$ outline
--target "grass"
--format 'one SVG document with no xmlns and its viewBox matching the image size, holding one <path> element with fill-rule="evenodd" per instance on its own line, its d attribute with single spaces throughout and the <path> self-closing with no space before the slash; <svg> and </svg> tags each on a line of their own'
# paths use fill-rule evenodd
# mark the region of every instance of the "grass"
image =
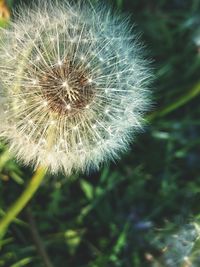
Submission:
<svg viewBox="0 0 200 267">
<path fill-rule="evenodd" d="M 28 206 L 35 224 L 30 224 L 30 214 L 26 209 L 11 226 L 7 234 L 1 242 L 0 259 L 0 267 L 16 267 L 29 266 L 33 267 L 48 266 L 41 251 L 41 243 L 44 248 L 52 265 L 63 267 L 144 267 L 148 266 L 159 267 L 199 266 L 199 250 L 198 231 L 200 212 L 199 204 L 200 198 L 200 120 L 199 94 L 197 94 L 180 105 L 180 101 L 191 92 L 200 81 L 200 62 L 199 47 L 194 43 L 194 38 L 200 25 L 200 1 L 196 0 L 186 1 L 168 0 L 150 1 L 146 0 L 120 1 L 114 0 L 110 3 L 121 12 L 128 12 L 137 28 L 142 34 L 142 41 L 146 44 L 149 57 L 153 59 L 152 67 L 155 73 L 155 80 L 152 86 L 154 101 L 154 111 L 160 116 L 155 116 L 146 128 L 144 134 L 140 135 L 127 154 L 123 155 L 122 159 L 114 164 L 103 166 L 99 172 L 68 178 L 59 175 L 55 177 L 47 177 L 45 184 L 41 187 L 36 196 Z M 0 145 L 0 216 L 15 201 L 32 175 L 32 170 L 16 164 L 13 160 L 9 160 L 4 153 L 4 146 Z M 39 237 L 39 245 L 31 236 L 35 227 Z M 161 115 L 160 111 L 165 110 L 174 102 L 175 108 Z M 17 1 L 12 1 L 15 6 Z"/>
</svg>

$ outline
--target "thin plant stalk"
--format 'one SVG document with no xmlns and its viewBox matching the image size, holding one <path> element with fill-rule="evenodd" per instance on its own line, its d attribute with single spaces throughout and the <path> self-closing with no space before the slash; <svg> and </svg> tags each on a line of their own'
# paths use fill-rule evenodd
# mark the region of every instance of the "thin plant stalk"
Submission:
<svg viewBox="0 0 200 267">
<path fill-rule="evenodd" d="M 21 195 L 10 208 L 7 212 L 3 218 L 0 222 L 0 238 L 4 235 L 7 229 L 10 224 L 22 210 L 27 204 L 36 192 L 39 187 L 44 179 L 45 175 L 46 175 L 47 169 L 46 167 L 39 167 L 36 171 L 25 190 L 24 191 Z"/>
<path fill-rule="evenodd" d="M 6 232 L 8 227 L 10 224 L 23 209 L 32 198 L 33 196 L 36 192 L 44 179 L 48 169 L 48 167 L 40 166 L 36 171 L 26 188 L 21 195 L 14 203 L 10 208 L 3 218 L 0 222 L 0 239 L 3 237 Z M 48 130 L 47 149 L 51 149 L 55 132 L 55 126 L 53 125 L 52 124 Z"/>
<path fill-rule="evenodd" d="M 198 82 L 191 90 L 182 96 L 177 100 L 163 108 L 154 112 L 147 117 L 147 118 L 149 121 L 153 121 L 155 118 L 159 117 L 163 117 L 176 110 L 180 107 L 186 104 L 192 100 L 194 98 L 200 94 L 200 82 Z"/>
</svg>

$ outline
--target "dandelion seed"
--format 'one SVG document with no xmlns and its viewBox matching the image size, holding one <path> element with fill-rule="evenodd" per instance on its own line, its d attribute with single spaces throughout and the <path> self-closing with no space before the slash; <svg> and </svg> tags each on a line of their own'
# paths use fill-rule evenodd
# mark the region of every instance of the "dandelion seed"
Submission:
<svg viewBox="0 0 200 267">
<path fill-rule="evenodd" d="M 110 10 L 103 8 L 92 8 L 88 5 L 78 5 L 51 3 L 43 4 L 39 1 L 37 7 L 23 10 L 20 17 L 7 29 L 1 30 L 0 53 L 0 80 L 0 93 L 5 104 L 0 107 L 2 113 L 0 125 L 0 136 L 6 140 L 14 154 L 26 164 L 41 165 L 48 166 L 51 172 L 63 171 L 68 175 L 76 171 L 84 171 L 98 166 L 105 160 L 115 158 L 128 147 L 132 135 L 141 128 L 143 115 L 149 105 L 148 81 L 150 76 L 146 62 L 143 58 L 143 51 L 140 46 L 135 35 L 131 33 L 127 20 L 111 14 Z"/>
<path fill-rule="evenodd" d="M 191 263 L 190 259 L 195 259 L 194 255 L 193 254 L 193 250 L 195 246 L 195 244 L 199 238 L 199 226 L 195 223 L 190 223 L 192 224 L 185 225 L 176 233 L 178 234 L 168 236 L 168 237 L 165 242 L 165 244 L 166 250 L 164 251 L 163 258 L 165 263 L 167 267 L 184 266 L 185 266 L 184 263 L 188 263 L 187 267 L 188 266 L 193 266 L 193 263 Z M 197 255 L 199 258 L 199 253 Z M 196 266 L 195 263 L 194 266 Z"/>
</svg>

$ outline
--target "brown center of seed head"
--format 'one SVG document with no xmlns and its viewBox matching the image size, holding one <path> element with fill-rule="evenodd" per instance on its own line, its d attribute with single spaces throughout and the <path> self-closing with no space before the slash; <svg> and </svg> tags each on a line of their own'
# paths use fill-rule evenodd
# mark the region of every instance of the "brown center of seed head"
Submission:
<svg viewBox="0 0 200 267">
<path fill-rule="evenodd" d="M 43 96 L 47 102 L 48 106 L 56 113 L 63 114 L 69 116 L 75 115 L 88 106 L 92 100 L 94 96 L 94 86 L 88 76 L 87 72 L 80 67 L 75 66 L 69 61 L 65 61 L 47 70 L 48 71 L 39 78 L 39 82 L 41 87 Z"/>
</svg>

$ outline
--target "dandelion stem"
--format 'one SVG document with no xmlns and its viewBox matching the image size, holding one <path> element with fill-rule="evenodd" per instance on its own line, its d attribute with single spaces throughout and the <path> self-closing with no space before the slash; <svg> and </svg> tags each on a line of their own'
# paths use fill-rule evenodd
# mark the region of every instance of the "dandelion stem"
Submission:
<svg viewBox="0 0 200 267">
<path fill-rule="evenodd" d="M 53 264 L 52 264 L 48 254 L 47 253 L 47 252 L 44 245 L 37 228 L 37 225 L 33 215 L 31 212 L 30 208 L 28 208 L 25 210 L 29 224 L 32 237 L 38 252 L 46 267 L 53 267 Z"/>
<path fill-rule="evenodd" d="M 200 94 L 200 82 L 198 82 L 191 90 L 184 95 L 179 98 L 179 99 L 165 107 L 154 112 L 148 116 L 147 115 L 147 119 L 150 121 L 154 121 L 153 120 L 158 117 L 163 117 L 167 115 L 173 111 L 186 104 L 198 95 Z"/>
<path fill-rule="evenodd" d="M 1 239 L 4 235 L 7 229 L 10 224 L 22 210 L 33 196 L 34 195 L 41 184 L 44 178 L 47 171 L 47 168 L 45 167 L 39 167 L 36 171 L 28 185 L 24 191 L 21 195 L 10 208 L 3 218 L 0 222 L 0 237 Z"/>
</svg>

